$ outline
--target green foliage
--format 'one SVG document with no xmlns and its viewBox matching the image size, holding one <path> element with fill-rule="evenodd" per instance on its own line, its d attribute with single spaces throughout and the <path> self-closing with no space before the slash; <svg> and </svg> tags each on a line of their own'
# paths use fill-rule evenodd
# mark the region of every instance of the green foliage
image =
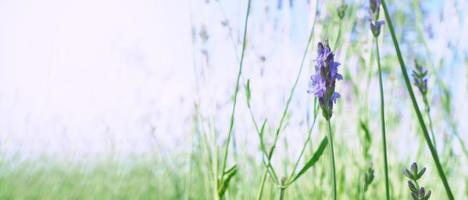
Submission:
<svg viewBox="0 0 468 200">
<path fill-rule="evenodd" d="M 325 150 L 325 147 L 326 149 L 328 143 L 328 139 L 326 138 L 327 137 L 323 138 L 318 148 L 313 155 L 307 162 L 303 167 L 294 177 L 290 182 L 291 183 L 295 181 L 305 173 L 311 167 L 317 162 Z"/>
</svg>

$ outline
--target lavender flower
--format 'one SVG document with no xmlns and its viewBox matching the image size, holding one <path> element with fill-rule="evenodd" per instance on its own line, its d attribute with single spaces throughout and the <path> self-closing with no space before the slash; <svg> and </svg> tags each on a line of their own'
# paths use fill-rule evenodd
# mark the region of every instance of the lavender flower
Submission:
<svg viewBox="0 0 468 200">
<path fill-rule="evenodd" d="M 321 106 L 323 116 L 328 120 L 331 118 L 332 114 L 333 105 L 340 96 L 340 94 L 335 91 L 335 84 L 336 80 L 341 80 L 343 79 L 342 75 L 338 73 L 338 67 L 340 63 L 334 61 L 334 54 L 331 50 L 327 42 L 323 43 L 319 42 L 318 45 L 318 54 L 316 59 L 315 72 L 311 77 L 311 84 L 312 88 L 307 92 L 314 94 L 319 100 L 320 108 Z"/>
<path fill-rule="evenodd" d="M 369 0 L 371 14 L 373 14 L 375 18 L 373 19 L 377 19 L 379 14 L 380 7 L 381 1 L 379 0 Z"/>
<path fill-rule="evenodd" d="M 426 69 L 422 66 L 415 60 L 415 70 L 413 70 L 412 75 L 414 83 L 414 84 L 419 90 L 424 97 L 427 93 L 427 85 L 428 79 L 427 75 L 428 73 Z"/>
<path fill-rule="evenodd" d="M 372 32 L 375 37 L 378 37 L 380 33 L 381 27 L 385 22 L 383 20 L 377 21 L 373 21 L 371 20 L 370 24 L 370 28 Z"/>
<path fill-rule="evenodd" d="M 381 31 L 381 27 L 384 23 L 384 21 L 379 21 L 379 16 L 380 4 L 381 4 L 380 0 L 371 0 L 369 1 L 370 7 L 370 16 L 371 14 L 370 21 L 370 28 L 374 36 L 374 37 L 378 37 Z"/>
<path fill-rule="evenodd" d="M 410 189 L 412 198 L 414 200 L 427 200 L 429 199 L 431 195 L 431 191 L 430 190 L 426 192 L 426 189 L 418 184 L 418 180 L 423 176 L 426 170 L 426 168 L 422 168 L 419 172 L 418 169 L 417 163 L 413 163 L 410 167 L 410 169 L 404 169 L 403 174 L 410 179 L 408 182 L 408 188 Z"/>
</svg>

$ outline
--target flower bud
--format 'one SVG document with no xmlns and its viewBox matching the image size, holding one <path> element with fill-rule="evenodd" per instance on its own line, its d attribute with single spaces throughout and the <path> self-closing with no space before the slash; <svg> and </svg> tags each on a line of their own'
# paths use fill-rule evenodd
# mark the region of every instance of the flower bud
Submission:
<svg viewBox="0 0 468 200">
<path fill-rule="evenodd" d="M 380 4 L 381 4 L 380 0 L 370 0 L 369 3 L 370 5 L 370 9 L 372 14 L 375 18 L 373 19 L 377 19 L 379 15 Z"/>
<path fill-rule="evenodd" d="M 340 19 L 342 20 L 344 17 L 346 13 L 347 7 L 348 7 L 347 4 L 344 4 L 342 5 L 337 8 L 337 13 Z"/>
<path fill-rule="evenodd" d="M 381 31 L 381 26 L 386 22 L 382 21 L 375 21 L 377 22 L 371 21 L 370 24 L 370 28 L 374 36 L 374 37 L 378 37 L 379 36 Z"/>
</svg>

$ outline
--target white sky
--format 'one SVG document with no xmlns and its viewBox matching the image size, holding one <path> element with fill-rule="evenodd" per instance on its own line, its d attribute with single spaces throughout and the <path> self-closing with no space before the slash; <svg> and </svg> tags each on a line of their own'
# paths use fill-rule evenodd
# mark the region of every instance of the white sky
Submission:
<svg viewBox="0 0 468 200">
<path fill-rule="evenodd" d="M 205 116 L 216 118 L 221 134 L 225 133 L 227 121 L 230 108 L 229 99 L 237 66 L 236 53 L 226 29 L 219 24 L 226 16 L 234 31 L 234 42 L 239 42 L 238 30 L 242 24 L 240 16 L 244 16 L 245 6 L 237 1 L 222 1 L 222 7 L 217 4 L 209 6 L 194 0 L 44 0 L 0 0 L 0 152 L 19 152 L 30 156 L 43 153 L 92 154 L 113 151 L 128 153 L 148 151 L 153 145 L 167 149 L 182 148 L 180 144 L 186 144 L 187 136 L 192 130 L 192 118 L 196 96 L 196 83 L 200 85 L 199 98 L 203 99 L 202 108 Z M 250 39 L 252 51 L 248 52 L 247 60 L 252 66 L 246 69 L 246 76 L 253 79 L 259 98 L 256 103 L 263 105 L 258 111 L 264 115 L 279 116 L 286 93 L 281 91 L 288 91 L 300 60 L 308 29 L 302 25 L 310 22 L 305 1 L 297 1 L 297 6 L 291 14 L 287 11 L 273 12 L 267 20 L 262 14 L 263 10 L 259 9 L 253 14 Z M 208 27 L 210 39 L 205 47 L 198 40 L 194 51 L 192 44 L 191 25 L 197 26 L 197 35 L 202 25 Z M 193 66 L 194 61 L 197 66 L 204 65 L 197 48 L 210 48 L 210 66 L 203 68 Z M 268 65 L 263 78 L 259 76 L 259 70 L 265 68 L 258 61 L 260 54 L 268 57 Z M 299 99 L 291 109 L 301 110 L 308 101 Z M 451 23 L 435 24 L 434 30 L 446 31 Z M 461 38 L 461 48 L 466 50 L 466 37 L 451 35 L 455 38 Z M 303 134 L 290 132 L 290 136 L 300 141 Z M 298 91 L 307 91 L 307 82 L 299 86 Z M 466 33 L 467 25 L 452 32 Z M 255 8 L 263 8 L 265 2 L 256 2 Z M 197 81 L 194 72 L 206 74 Z M 441 44 L 446 40 L 438 36 L 436 44 Z M 300 98 L 307 99 L 307 93 L 299 93 Z M 277 79 L 278 73 L 289 78 Z M 305 110 L 301 112 L 297 118 L 303 118 Z M 273 0 L 265 3 L 275 4 Z M 306 72 L 303 80 L 307 80 Z M 464 98 L 460 95 L 458 101 Z M 248 126 L 239 129 L 252 128 Z"/>
<path fill-rule="evenodd" d="M 44 1 L 9 1 L 1 0 L 0 5 L 0 119 L 1 150 L 25 151 L 32 154 L 44 151 L 62 151 L 56 144 L 60 143 L 74 151 L 85 151 L 91 153 L 102 151 L 100 143 L 111 140 L 105 136 L 107 132 L 117 135 L 115 140 L 129 140 L 137 144 L 146 142 L 147 138 L 133 132 L 149 132 L 150 128 L 141 126 L 142 121 L 147 121 L 155 126 L 168 125 L 175 129 L 173 133 L 183 133 L 182 127 L 168 124 L 185 118 L 191 110 L 191 102 L 190 97 L 193 90 L 192 82 L 193 78 L 191 52 L 190 26 L 186 1 L 145 0 L 129 1 L 122 0 L 102 1 L 89 0 L 77 1 L 48 0 Z M 64 136 L 70 141 L 62 141 Z"/>
</svg>

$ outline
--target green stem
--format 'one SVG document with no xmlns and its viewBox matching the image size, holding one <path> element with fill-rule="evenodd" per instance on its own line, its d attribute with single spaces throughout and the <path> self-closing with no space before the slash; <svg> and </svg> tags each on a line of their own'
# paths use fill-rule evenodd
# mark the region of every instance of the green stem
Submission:
<svg viewBox="0 0 468 200">
<path fill-rule="evenodd" d="M 256 120 L 251 107 L 249 103 L 247 106 L 247 107 L 249 111 L 250 116 L 253 123 L 256 131 L 259 137 L 260 143 L 260 150 L 265 154 L 266 154 L 266 150 L 265 145 L 263 141 L 263 135 L 262 135 L 260 127 L 258 125 L 257 120 Z"/>
<path fill-rule="evenodd" d="M 454 123 L 453 118 L 450 123 L 450 125 L 455 137 L 456 137 L 459 142 L 459 143 L 466 158 L 468 158 L 468 150 L 464 142 L 460 136 L 459 136 L 456 126 L 455 121 Z"/>
<path fill-rule="evenodd" d="M 270 172 L 275 180 L 277 179 L 277 177 L 276 173 L 272 167 L 271 168 L 271 163 L 268 162 L 268 163 L 264 160 L 263 162 L 266 168 L 262 176 L 261 182 L 259 190 L 257 194 L 257 198 L 255 199 L 259 200 L 262 198 L 263 194 L 263 192 L 267 176 L 270 168 Z M 252 120 L 258 136 L 259 136 L 260 143 L 260 147 L 263 154 L 266 156 L 267 154 L 265 145 L 263 141 L 263 133 L 261 129 L 259 127 L 254 115 L 251 107 L 249 103 L 248 102 L 247 106 Z M 263 122 L 266 123 L 266 122 L 267 121 Z"/>
<path fill-rule="evenodd" d="M 302 57 L 300 67 L 298 72 L 294 83 L 291 89 L 284 109 L 278 126 L 275 133 L 275 138 L 272 146 L 269 152 L 268 159 L 270 159 L 273 154 L 276 147 L 277 141 L 279 137 L 279 135 L 283 127 L 284 122 L 288 111 L 289 110 L 289 106 L 291 102 L 294 95 L 295 90 L 299 81 L 300 76 L 302 73 L 303 68 L 304 64 L 312 38 L 314 30 L 316 20 L 314 18 L 314 22 L 311 29 L 306 47 L 306 48 Z"/>
<path fill-rule="evenodd" d="M 339 24 L 339 28 L 336 39 L 335 40 L 334 46 L 333 47 L 335 52 L 338 47 L 338 44 L 341 37 L 342 27 L 343 21 L 342 19 L 338 20 L 340 21 Z"/>
<path fill-rule="evenodd" d="M 283 177 L 281 181 L 280 187 L 280 191 L 279 200 L 284 200 L 285 192 L 287 188 L 286 184 L 285 186 L 286 178 L 287 177 Z"/>
<path fill-rule="evenodd" d="M 257 198 L 255 199 L 259 200 L 262 198 L 263 194 L 263 192 L 267 176 L 268 176 L 268 172 L 270 172 L 275 180 L 277 180 L 277 176 L 276 173 L 272 167 L 270 162 L 266 162 L 265 158 L 263 161 L 263 162 L 265 166 L 265 170 L 262 176 L 261 182 L 259 190 L 257 194 Z M 266 151 L 265 145 L 263 141 L 263 135 L 262 131 L 259 127 L 254 115 L 250 105 L 248 105 L 249 113 L 250 111 L 251 118 L 254 124 L 256 130 L 259 137 L 260 143 L 260 147 L 263 155 L 268 155 Z"/>
<path fill-rule="evenodd" d="M 433 127 L 432 118 L 430 112 L 430 105 L 428 100 L 426 94 L 423 94 L 423 99 L 425 106 L 425 110 L 429 123 L 429 127 L 431 134 L 432 142 L 437 153 L 437 145 L 434 131 Z"/>
<path fill-rule="evenodd" d="M 247 28 L 250 10 L 251 2 L 251 0 L 248 0 L 247 11 L 244 24 L 243 41 L 241 55 L 239 67 L 239 70 L 237 74 L 236 83 L 234 94 L 233 105 L 230 120 L 229 130 L 226 145 L 225 143 L 225 148 L 221 171 L 220 184 L 223 184 L 224 178 L 224 172 L 225 172 L 229 148 L 230 141 L 232 137 L 234 123 L 235 113 L 239 88 L 240 77 L 241 77 L 243 65 L 244 57 L 246 46 Z"/>
<path fill-rule="evenodd" d="M 330 143 L 330 158 L 332 169 L 331 167 L 332 175 L 332 180 L 333 196 L 333 200 L 335 200 L 337 199 L 337 195 L 336 176 L 336 171 L 334 154 L 333 135 L 330 121 L 329 119 L 327 120 L 328 126 L 328 140 Z"/>
<path fill-rule="evenodd" d="M 455 199 L 454 198 L 449 185 L 445 174 L 442 168 L 439 158 L 435 149 L 433 146 L 429 136 L 427 128 L 425 124 L 420 110 L 413 91 L 411 85 L 405 64 L 403 60 L 399 46 L 393 26 L 388 10 L 385 0 L 381 0 L 382 5 L 389 30 L 391 34 L 392 39 L 398 59 L 403 76 L 409 94 L 420 125 L 423 132 L 424 137 L 429 148 L 437 169 L 440 177 L 441 178 L 448 197 L 451 200 Z"/>
<path fill-rule="evenodd" d="M 294 95 L 295 90 L 299 81 L 300 76 L 301 76 L 304 65 L 305 59 L 307 55 L 309 48 L 310 44 L 312 40 L 315 27 L 318 10 L 317 3 L 316 4 L 316 8 L 315 17 L 310 31 L 309 36 L 304 53 L 302 57 L 300 67 L 298 72 L 294 83 L 291 89 L 285 106 L 278 126 L 275 132 L 275 135 L 273 143 L 267 155 L 267 162 L 272 171 L 273 171 L 273 167 L 271 165 L 271 160 L 275 150 L 279 136 L 280 133 L 283 127 L 284 122 L 291 102 Z"/>
<path fill-rule="evenodd" d="M 432 58 L 430 54 L 430 49 L 426 40 L 425 40 L 423 28 L 422 26 L 418 26 L 418 33 L 422 39 L 423 45 L 425 48 L 427 60 L 429 60 L 431 65 L 430 65 L 432 70 L 436 72 L 436 67 Z M 445 111 L 448 116 L 450 127 L 451 125 L 453 135 L 456 137 L 460 144 L 462 148 L 464 154 L 468 159 L 468 150 L 465 145 L 464 141 L 460 138 L 456 130 L 456 127 L 454 127 L 452 122 L 449 121 L 453 121 L 453 116 L 446 112 L 448 111 L 446 109 Z M 420 23 L 422 20 L 420 4 L 419 0 L 415 0 L 414 2 L 415 6 L 419 8 L 417 13 L 416 11 L 416 18 Z M 439 76 L 435 76 L 434 75 L 436 84 L 439 85 L 442 90 L 447 89 L 447 86 Z"/>
<path fill-rule="evenodd" d="M 284 200 L 285 193 L 286 187 L 281 187 L 280 189 L 280 193 L 279 200 Z"/>
<path fill-rule="evenodd" d="M 317 98 L 314 98 L 314 116 L 312 124 L 308 131 L 308 135 L 303 145 L 299 155 L 297 159 L 289 177 L 291 179 L 293 179 L 298 166 L 300 161 L 311 138 L 311 134 L 315 125 L 318 114 L 318 109 Z M 290 184 L 291 184 L 291 182 L 287 182 Z"/>
<path fill-rule="evenodd" d="M 264 187 L 268 173 L 268 168 L 266 168 L 263 174 L 261 182 L 260 188 L 257 195 L 257 198 L 255 199 L 260 200 L 262 199 Z"/>
<path fill-rule="evenodd" d="M 385 117 L 385 113 L 384 94 L 383 87 L 382 74 L 380 58 L 379 46 L 377 37 L 373 37 L 375 38 L 376 50 L 376 54 L 378 69 L 379 77 L 380 97 L 380 101 L 381 113 L 380 111 L 381 117 L 381 122 L 383 149 L 384 163 L 385 181 L 386 195 L 386 199 L 389 200 L 390 198 L 390 190 L 388 173 L 388 169 L 387 148 L 386 134 Z"/>
<path fill-rule="evenodd" d="M 263 155 L 264 155 L 266 159 L 268 154 L 267 152 L 265 144 L 263 140 L 263 134 L 264 134 L 261 129 L 259 127 L 254 115 L 251 107 L 250 104 L 247 104 L 248 109 L 255 128 L 258 136 L 259 136 L 260 145 L 260 149 Z M 266 167 L 266 172 L 270 171 L 271 174 L 274 180 L 278 180 L 276 173 L 272 166 L 271 168 L 271 164 L 268 160 L 268 163 L 264 158 L 263 162 Z M 263 179 L 262 180 L 261 186 L 264 186 Z M 260 194 L 263 191 L 259 191 Z M 266 120 L 263 122 L 266 123 Z M 259 189 L 262 190 L 263 190 L 263 188 Z M 261 125 L 264 126 L 265 124 Z M 264 128 L 263 126 L 262 129 Z"/>
</svg>

